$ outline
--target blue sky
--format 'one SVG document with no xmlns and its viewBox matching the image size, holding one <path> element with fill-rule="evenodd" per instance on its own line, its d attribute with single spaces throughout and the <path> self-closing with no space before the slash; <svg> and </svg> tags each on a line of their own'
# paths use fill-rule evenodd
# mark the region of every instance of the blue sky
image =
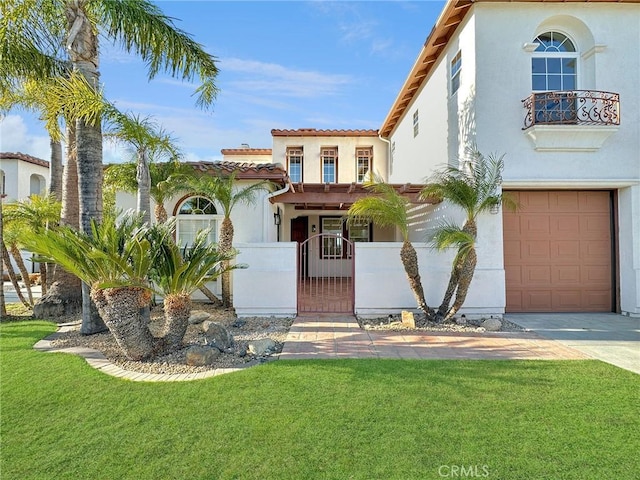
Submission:
<svg viewBox="0 0 640 480">
<path fill-rule="evenodd" d="M 320 129 L 376 129 L 380 127 L 436 20 L 445 1 L 258 1 L 157 1 L 164 13 L 176 19 L 177 26 L 192 35 L 208 52 L 217 57 L 220 71 L 217 82 L 220 92 L 211 112 L 197 109 L 192 94 L 195 86 L 161 74 L 148 83 L 144 63 L 101 40 L 101 77 L 107 97 L 122 110 L 152 117 L 176 138 L 187 160 L 220 160 L 222 148 L 236 148 L 245 142 L 254 148 L 271 148 L 271 129 L 315 128 Z M 50 158 L 48 137 L 36 117 L 16 110 L 0 122 L 0 150 L 25 153 L 46 159 Z M 129 160 L 131 155 L 121 147 L 105 143 L 104 163 Z"/>
</svg>

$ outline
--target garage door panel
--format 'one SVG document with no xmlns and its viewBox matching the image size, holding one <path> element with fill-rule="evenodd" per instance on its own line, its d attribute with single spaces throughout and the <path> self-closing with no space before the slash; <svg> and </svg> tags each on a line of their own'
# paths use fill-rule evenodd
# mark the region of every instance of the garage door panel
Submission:
<svg viewBox="0 0 640 480">
<path fill-rule="evenodd" d="M 610 201 L 609 196 L 602 194 L 607 192 L 596 191 L 592 192 L 587 191 L 585 192 L 581 192 L 580 199 L 580 211 L 584 213 L 591 212 L 600 212 L 608 215 L 610 211 Z"/>
<path fill-rule="evenodd" d="M 565 286 L 570 285 L 580 285 L 581 281 L 581 270 L 579 266 L 573 265 L 569 265 L 567 266 L 556 266 L 552 271 L 552 278 L 551 280 L 552 284 Z"/>
<path fill-rule="evenodd" d="M 610 228 L 610 217 L 602 215 L 586 214 L 580 218 L 580 235 L 582 239 L 595 240 L 606 238 L 605 234 L 609 232 Z"/>
<path fill-rule="evenodd" d="M 550 259 L 554 262 L 568 262 L 575 263 L 580 257 L 580 240 L 564 240 L 560 241 L 550 241 Z"/>
<path fill-rule="evenodd" d="M 557 191 L 555 192 L 549 192 L 549 212 L 559 212 L 574 211 L 578 210 L 580 202 L 578 192 L 574 191 Z"/>
<path fill-rule="evenodd" d="M 522 247 L 521 250 L 521 259 L 527 259 L 533 263 L 539 263 L 541 262 L 548 263 L 551 257 L 549 241 L 530 241 L 526 240 L 521 242 Z"/>
<path fill-rule="evenodd" d="M 551 281 L 551 270 L 550 266 L 546 265 L 538 266 L 528 266 L 522 267 L 522 285 L 539 286 L 548 286 Z"/>
<path fill-rule="evenodd" d="M 580 235 L 580 218 L 578 215 L 570 214 L 563 214 L 550 218 L 550 232 L 554 237 L 561 238 L 569 238 L 567 239 L 578 238 Z"/>
<path fill-rule="evenodd" d="M 504 210 L 504 248 L 507 312 L 546 312 L 611 311 L 613 294 L 612 285 L 612 252 L 610 191 L 521 191 L 508 193 L 520 201 L 521 209 L 516 212 Z"/>
</svg>

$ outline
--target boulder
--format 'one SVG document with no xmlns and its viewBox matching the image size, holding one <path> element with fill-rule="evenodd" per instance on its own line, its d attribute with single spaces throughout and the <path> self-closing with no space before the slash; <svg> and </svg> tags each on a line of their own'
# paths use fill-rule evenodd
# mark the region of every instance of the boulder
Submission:
<svg viewBox="0 0 640 480">
<path fill-rule="evenodd" d="M 249 352 L 255 356 L 262 356 L 267 355 L 274 351 L 276 347 L 276 343 L 270 338 L 266 338 L 250 341 L 248 344 L 248 348 Z"/>
<path fill-rule="evenodd" d="M 186 363 L 191 366 L 204 366 L 213 364 L 220 354 L 220 351 L 215 347 L 196 345 L 189 347 L 186 353 Z"/>
<path fill-rule="evenodd" d="M 498 319 L 491 318 L 484 320 L 481 325 L 487 331 L 500 331 L 502 327 L 502 322 Z"/>
<path fill-rule="evenodd" d="M 206 340 L 207 344 L 217 347 L 219 350 L 224 351 L 230 348 L 233 344 L 233 337 L 225 327 L 219 323 L 207 320 L 202 323 L 202 327 Z"/>
<path fill-rule="evenodd" d="M 189 324 L 198 324 L 203 322 L 203 321 L 207 320 L 211 317 L 210 314 L 204 311 L 200 310 L 196 310 L 191 313 L 189 320 L 188 319 Z"/>
</svg>

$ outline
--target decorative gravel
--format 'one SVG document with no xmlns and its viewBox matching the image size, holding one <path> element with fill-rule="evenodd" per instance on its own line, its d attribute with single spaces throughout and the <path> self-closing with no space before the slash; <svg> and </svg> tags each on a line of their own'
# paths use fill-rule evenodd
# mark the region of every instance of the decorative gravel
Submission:
<svg viewBox="0 0 640 480">
<path fill-rule="evenodd" d="M 458 317 L 455 321 L 443 323 L 437 323 L 427 320 L 423 314 L 414 314 L 416 328 L 412 328 L 408 327 L 402 323 L 401 315 L 390 315 L 386 317 L 368 318 L 356 317 L 361 329 L 379 331 L 422 331 L 445 332 L 471 332 L 480 333 L 488 331 L 480 325 L 487 318 L 469 319 L 466 318 L 462 319 Z M 518 325 L 500 318 L 502 325 L 500 332 L 519 332 L 526 330 Z"/>
<path fill-rule="evenodd" d="M 277 345 L 272 355 L 277 355 L 281 350 L 294 318 L 259 317 L 237 318 L 232 310 L 224 309 L 207 304 L 195 304 L 192 311 L 200 310 L 205 311 L 211 315 L 210 321 L 218 322 L 226 327 L 233 336 L 234 344 L 230 352 L 221 353 L 212 365 L 204 366 L 191 366 L 186 364 L 185 358 L 188 347 L 195 345 L 205 345 L 205 340 L 201 324 L 190 325 L 184 338 L 183 347 L 173 352 L 145 361 L 130 361 L 123 354 L 111 333 L 107 332 L 88 336 L 79 335 L 80 322 L 72 331 L 61 334 L 51 345 L 57 348 L 76 347 L 91 348 L 100 351 L 113 363 L 126 370 L 144 373 L 174 374 L 183 373 L 196 373 L 223 368 L 241 368 L 259 364 L 269 360 L 269 357 L 255 357 L 247 351 L 248 342 L 253 340 L 271 338 Z M 150 328 L 153 333 L 157 333 L 162 326 L 162 307 L 156 307 L 152 309 Z"/>
</svg>

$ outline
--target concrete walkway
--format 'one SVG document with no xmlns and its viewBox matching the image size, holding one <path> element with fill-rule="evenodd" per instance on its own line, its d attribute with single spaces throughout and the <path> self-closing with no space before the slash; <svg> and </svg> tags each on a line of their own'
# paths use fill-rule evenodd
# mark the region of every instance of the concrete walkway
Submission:
<svg viewBox="0 0 640 480">
<path fill-rule="evenodd" d="M 629 317 L 612 313 L 580 313 L 578 314 L 507 314 L 505 319 L 572 349 L 578 350 L 588 356 L 640 374 L 640 317 Z"/>
<path fill-rule="evenodd" d="M 372 358 L 451 359 L 538 359 L 553 360 L 584 359 L 590 357 L 577 350 L 552 340 L 544 338 L 533 332 L 487 332 L 483 333 L 382 331 L 361 330 L 354 317 L 320 316 L 298 316 L 291 327 L 281 354 L 280 359 Z"/>
</svg>

